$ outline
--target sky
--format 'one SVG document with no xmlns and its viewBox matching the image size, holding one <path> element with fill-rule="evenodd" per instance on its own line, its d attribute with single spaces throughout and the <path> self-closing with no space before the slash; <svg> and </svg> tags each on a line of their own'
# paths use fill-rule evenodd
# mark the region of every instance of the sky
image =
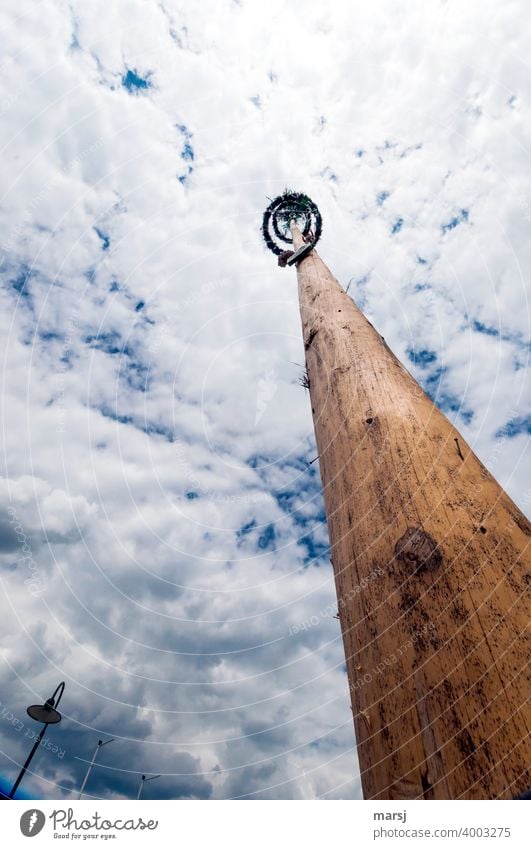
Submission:
<svg viewBox="0 0 531 849">
<path fill-rule="evenodd" d="M 268 799 L 361 798 L 360 780 L 325 522 L 308 393 L 300 383 L 304 360 L 294 270 L 278 268 L 259 234 L 263 209 L 286 187 L 309 194 L 321 210 L 324 226 L 318 251 L 377 329 L 523 510 L 531 512 L 527 447 L 531 425 L 529 381 L 531 236 L 531 90 L 529 51 L 531 21 L 524 0 L 341 3 L 118 0 L 6 2 L 1 11 L 0 249 L 2 350 L 2 466 L 0 481 L 0 780 L 9 788 L 30 747 L 36 727 L 25 706 L 45 699 L 65 680 L 61 724 L 52 728 L 20 790 L 36 798 L 69 798 L 78 791 L 98 740 L 115 739 L 102 749 L 86 788 L 87 798 L 135 798 L 142 774 L 161 776 L 144 786 L 145 798 Z"/>
</svg>

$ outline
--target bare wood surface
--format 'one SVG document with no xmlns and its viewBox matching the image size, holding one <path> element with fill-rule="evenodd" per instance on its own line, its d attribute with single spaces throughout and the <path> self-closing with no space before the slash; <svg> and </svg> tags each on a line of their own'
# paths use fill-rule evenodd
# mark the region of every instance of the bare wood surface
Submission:
<svg viewBox="0 0 531 849">
<path fill-rule="evenodd" d="M 531 786 L 529 639 L 530 523 L 477 458 L 459 432 L 434 405 L 337 282 L 315 250 L 297 266 L 306 363 L 322 480 L 364 796 L 373 799 L 480 799 L 513 798 Z M 295 249 L 303 243 L 300 231 L 291 223 Z"/>
</svg>

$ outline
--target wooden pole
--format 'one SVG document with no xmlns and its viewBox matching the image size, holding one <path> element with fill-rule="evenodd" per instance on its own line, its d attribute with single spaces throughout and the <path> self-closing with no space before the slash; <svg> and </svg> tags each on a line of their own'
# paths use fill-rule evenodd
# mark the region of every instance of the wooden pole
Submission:
<svg viewBox="0 0 531 849">
<path fill-rule="evenodd" d="M 531 787 L 529 768 L 531 761 L 528 663 L 531 653 L 526 630 L 530 619 L 527 597 L 531 575 L 529 522 L 477 458 L 458 431 L 434 405 L 337 282 L 315 250 L 296 267 L 308 379 L 321 474 L 364 795 L 367 799 L 510 799 Z M 295 249 L 304 243 L 294 221 L 291 226 Z"/>
</svg>

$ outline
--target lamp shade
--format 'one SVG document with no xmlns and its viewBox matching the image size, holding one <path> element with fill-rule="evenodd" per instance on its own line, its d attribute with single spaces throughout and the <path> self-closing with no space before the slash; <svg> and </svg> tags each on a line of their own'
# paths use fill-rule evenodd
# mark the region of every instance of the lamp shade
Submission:
<svg viewBox="0 0 531 849">
<path fill-rule="evenodd" d="M 55 724 L 61 721 L 61 714 L 50 705 L 48 703 L 43 705 L 32 705 L 27 708 L 27 712 L 30 717 L 38 722 L 49 724 Z"/>
</svg>

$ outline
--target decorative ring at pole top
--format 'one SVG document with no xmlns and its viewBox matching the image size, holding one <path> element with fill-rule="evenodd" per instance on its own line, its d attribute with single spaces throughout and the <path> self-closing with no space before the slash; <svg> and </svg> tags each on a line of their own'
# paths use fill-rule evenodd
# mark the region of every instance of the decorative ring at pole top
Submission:
<svg viewBox="0 0 531 849">
<path fill-rule="evenodd" d="M 267 247 L 274 253 L 279 256 L 285 253 L 286 249 L 285 244 L 292 245 L 292 240 L 290 229 L 290 221 L 294 220 L 301 231 L 304 239 L 314 245 L 318 242 L 322 232 L 322 220 L 321 215 L 316 205 L 307 195 L 286 189 L 283 194 L 273 200 L 264 213 L 262 225 L 262 234 Z"/>
</svg>

